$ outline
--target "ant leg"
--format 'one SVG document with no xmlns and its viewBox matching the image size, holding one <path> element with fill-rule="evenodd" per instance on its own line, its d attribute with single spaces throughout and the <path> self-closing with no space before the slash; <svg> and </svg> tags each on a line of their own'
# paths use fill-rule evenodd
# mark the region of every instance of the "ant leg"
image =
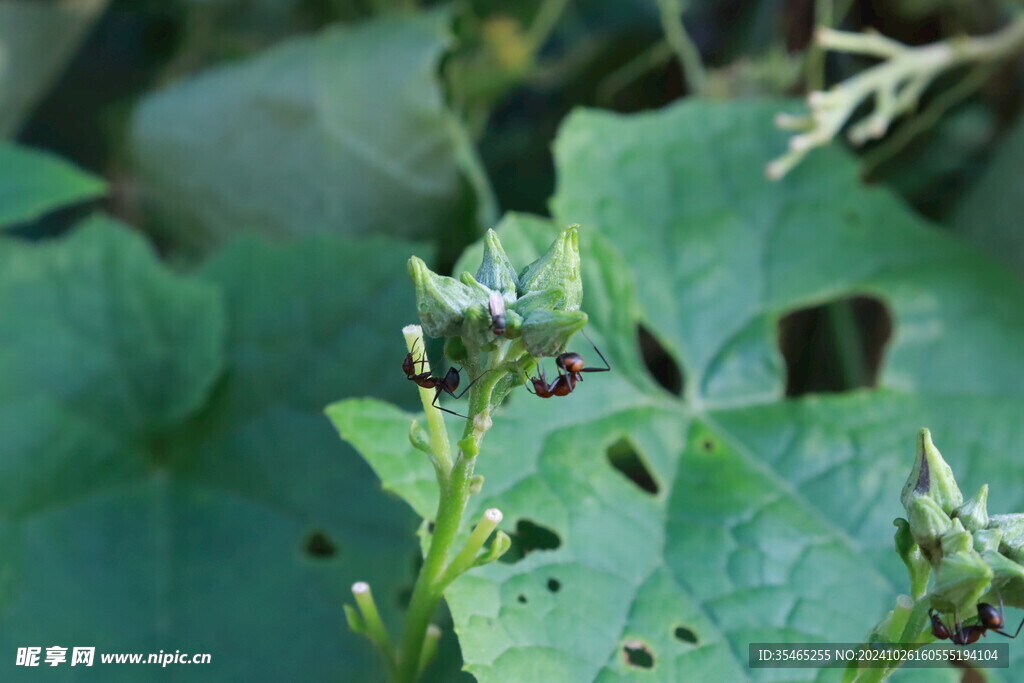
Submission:
<svg viewBox="0 0 1024 683">
<path fill-rule="evenodd" d="M 468 416 L 460 414 L 454 411 L 445 408 L 438 404 L 439 397 L 442 390 L 445 390 L 443 385 L 438 385 L 435 389 L 435 396 L 431 405 L 441 411 L 460 417 L 464 419 L 468 419 Z"/>
<path fill-rule="evenodd" d="M 456 395 L 450 390 L 446 387 L 442 388 L 450 395 L 457 400 L 467 393 L 472 386 L 484 376 L 493 371 L 493 367 L 492 369 L 486 371 L 470 382 L 470 384 L 465 387 L 462 392 Z"/>
<path fill-rule="evenodd" d="M 606 367 L 602 368 L 589 368 L 585 367 L 581 369 L 581 372 L 603 372 L 611 370 L 609 362 L 607 360 L 586 333 L 581 330 L 581 334 L 590 342 L 595 351 L 604 363 Z"/>
<path fill-rule="evenodd" d="M 1023 618 L 1017 629 L 1014 635 L 1010 635 L 1002 630 L 994 630 L 995 632 L 1000 634 L 1011 639 L 1015 639 L 1020 633 L 1023 626 L 1024 628 L 1024 620 Z"/>
</svg>

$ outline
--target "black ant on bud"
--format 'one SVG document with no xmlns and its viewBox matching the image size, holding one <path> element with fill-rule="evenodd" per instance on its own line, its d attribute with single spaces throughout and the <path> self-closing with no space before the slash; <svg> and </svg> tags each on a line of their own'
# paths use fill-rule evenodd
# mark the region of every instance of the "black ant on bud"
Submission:
<svg viewBox="0 0 1024 683">
<path fill-rule="evenodd" d="M 533 386 L 532 392 L 528 386 L 526 390 L 542 398 L 548 398 L 554 396 L 566 396 L 574 390 L 577 382 L 583 381 L 582 373 L 591 372 L 603 372 L 610 371 L 610 365 L 599 349 L 591 341 L 591 345 L 604 363 L 606 367 L 600 368 L 591 368 L 585 367 L 585 361 L 580 354 L 573 352 L 568 352 L 558 355 L 555 360 L 559 376 L 548 385 L 543 367 L 539 366 L 540 377 L 529 378 Z"/>
<path fill-rule="evenodd" d="M 490 294 L 488 306 L 492 324 L 492 330 L 495 335 L 503 336 L 506 331 L 506 321 L 505 304 L 504 300 L 500 294 L 492 291 Z"/>
<path fill-rule="evenodd" d="M 467 416 L 445 408 L 438 404 L 439 395 L 443 392 L 458 400 L 469 390 L 482 375 L 474 380 L 459 394 L 454 393 L 460 382 L 460 371 L 454 367 L 450 367 L 443 378 L 435 376 L 430 372 L 416 373 L 416 367 L 417 363 L 421 367 L 427 363 L 425 350 L 420 360 L 415 360 L 413 353 L 419 338 L 414 343 L 413 350 L 409 352 L 403 361 L 402 368 L 407 375 L 407 379 L 414 382 L 419 386 L 426 389 L 434 389 L 435 395 L 431 405 L 442 411 L 467 419 Z"/>
<path fill-rule="evenodd" d="M 954 644 L 967 645 L 975 642 L 989 630 L 1012 639 L 1016 638 L 1024 624 L 1023 618 L 1015 634 L 1011 635 L 1001 629 L 1005 624 L 1001 600 L 999 609 L 988 603 L 978 603 L 977 608 L 979 623 L 966 626 L 959 622 L 955 623 L 955 629 L 951 631 L 942 621 L 940 616 L 932 609 L 928 610 L 932 625 L 931 629 L 933 636 L 940 640 L 950 639 Z"/>
</svg>

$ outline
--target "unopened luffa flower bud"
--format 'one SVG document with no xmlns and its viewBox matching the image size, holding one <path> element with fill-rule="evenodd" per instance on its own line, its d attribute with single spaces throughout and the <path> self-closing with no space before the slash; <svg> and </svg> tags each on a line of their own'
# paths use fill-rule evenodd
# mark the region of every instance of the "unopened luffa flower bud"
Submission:
<svg viewBox="0 0 1024 683">
<path fill-rule="evenodd" d="M 574 225 L 564 230 L 549 248 L 547 252 L 524 269 L 518 279 L 518 293 L 522 297 L 534 292 L 549 289 L 559 290 L 563 296 L 553 307 L 563 311 L 577 311 L 582 303 L 582 279 L 578 235 L 578 226 Z"/>
<path fill-rule="evenodd" d="M 989 516 L 987 512 L 988 489 L 988 485 L 984 484 L 975 496 L 958 507 L 954 513 L 954 517 L 961 520 L 965 528 L 970 531 L 975 532 L 986 528 L 989 523 Z"/>
<path fill-rule="evenodd" d="M 911 502 L 917 498 L 926 497 L 931 499 L 948 515 L 963 504 L 963 496 L 956 482 L 951 469 L 932 442 L 930 431 L 924 427 L 919 433 L 917 452 L 914 465 L 901 494 L 901 501 L 909 514 Z M 913 518 L 911 524 L 913 528 Z"/>
<path fill-rule="evenodd" d="M 987 529 L 997 529 L 1002 532 L 1001 548 L 1006 555 L 1015 561 L 1024 562 L 1024 514 L 1020 513 L 1006 514 L 991 515 Z"/>
<path fill-rule="evenodd" d="M 409 272 L 416 289 L 417 307 L 424 333 L 432 337 L 440 337 L 453 336 L 461 334 L 466 312 L 471 306 L 486 302 L 486 297 L 473 288 L 453 278 L 438 275 L 430 270 L 422 260 L 415 256 L 409 259 Z"/>
<path fill-rule="evenodd" d="M 968 616 L 967 611 L 977 604 L 982 596 L 988 591 L 994 575 L 992 570 L 980 554 L 971 549 L 943 556 L 937 571 L 935 583 L 930 593 L 932 607 L 942 612 L 959 614 L 962 618 Z"/>
<path fill-rule="evenodd" d="M 1015 607 L 1024 607 L 1024 567 L 994 550 L 988 550 L 980 553 L 982 558 L 992 570 L 994 575 L 990 589 L 1004 604 Z"/>
<path fill-rule="evenodd" d="M 543 309 L 537 309 L 524 320 L 521 330 L 522 343 L 532 357 L 545 357 L 556 356 L 564 351 L 570 338 L 586 326 L 588 319 L 587 314 L 581 311 L 554 311 Z"/>
<path fill-rule="evenodd" d="M 921 496 L 911 500 L 907 508 L 910 530 L 915 541 L 928 557 L 938 559 L 941 548 L 939 544 L 940 539 L 952 526 L 952 522 L 948 515 L 932 498 Z"/>
<path fill-rule="evenodd" d="M 518 285 L 518 276 L 503 248 L 495 230 L 488 230 L 484 239 L 484 250 L 482 262 L 475 276 L 475 280 L 489 289 L 500 293 L 507 302 L 512 302 L 516 300 Z"/>
</svg>

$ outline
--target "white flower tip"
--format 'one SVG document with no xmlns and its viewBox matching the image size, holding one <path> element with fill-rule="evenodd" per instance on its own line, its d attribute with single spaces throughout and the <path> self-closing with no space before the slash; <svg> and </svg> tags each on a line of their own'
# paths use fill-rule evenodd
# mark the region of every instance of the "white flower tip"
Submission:
<svg viewBox="0 0 1024 683">
<path fill-rule="evenodd" d="M 781 179 L 785 173 L 785 168 L 784 164 L 777 160 L 766 165 L 765 170 L 765 174 L 768 179 L 775 181 Z"/>
<path fill-rule="evenodd" d="M 422 327 L 417 324 L 411 324 L 402 328 L 403 335 L 417 335 L 422 336 Z"/>
<path fill-rule="evenodd" d="M 813 141 L 808 135 L 798 135 L 792 137 L 789 142 L 789 147 L 791 151 L 798 153 L 807 151 L 812 147 Z"/>
<path fill-rule="evenodd" d="M 368 583 L 363 581 L 358 581 L 353 584 L 351 588 L 353 594 L 364 594 L 369 593 L 370 587 Z"/>
<path fill-rule="evenodd" d="M 489 521 L 496 523 L 500 523 L 503 518 L 503 513 L 497 508 L 488 508 L 484 513 L 484 517 Z"/>
</svg>

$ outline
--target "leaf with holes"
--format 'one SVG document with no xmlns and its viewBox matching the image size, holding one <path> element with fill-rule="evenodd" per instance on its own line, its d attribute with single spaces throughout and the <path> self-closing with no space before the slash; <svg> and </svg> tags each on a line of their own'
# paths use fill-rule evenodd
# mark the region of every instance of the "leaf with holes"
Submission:
<svg viewBox="0 0 1024 683">
<path fill-rule="evenodd" d="M 464 133 L 444 104 L 436 70 L 447 43 L 447 14 L 427 13 L 416 15 L 384 17 L 353 26 L 338 25 L 313 36 L 291 40 L 245 61 L 216 69 L 145 99 L 133 123 L 133 151 L 147 190 L 179 243 L 195 245 L 224 239 L 242 230 L 278 237 L 338 232 L 423 237 L 453 225 L 453 215 L 464 215 L 467 227 L 474 223 L 464 210 L 472 204 L 460 170 L 470 157 Z"/>
<path fill-rule="evenodd" d="M 95 221 L 47 244 L 0 243 L 0 300 L 6 313 L 0 326 L 2 498 L 0 505 L 0 647 L 95 646 L 99 652 L 210 652 L 213 662 L 188 674 L 197 680 L 381 680 L 377 661 L 358 638 L 346 632 L 341 608 L 350 582 L 373 575 L 382 611 L 393 620 L 414 571 L 416 519 L 398 502 L 384 497 L 366 464 L 340 444 L 320 412 L 329 399 L 370 386 L 397 398 L 406 381 L 381 369 L 398 367 L 402 345 L 398 330 L 415 308 L 401 303 L 406 288 L 405 255 L 413 246 L 382 239 L 349 243 L 322 237 L 284 246 L 250 240 L 230 245 L 193 276 L 172 275 L 135 234 L 108 221 Z M 103 672 L 103 680 L 156 680 L 157 674 L 115 667 Z M 4 681 L 34 678 L 11 657 L 0 669 Z M 452 681 L 450 637 L 435 680 Z"/>
<path fill-rule="evenodd" d="M 903 513 L 898 496 L 913 460 L 917 428 L 927 424 L 968 492 L 990 481 L 992 510 L 1020 510 L 1024 464 L 1004 457 L 1022 441 L 1024 312 L 1021 285 L 1008 273 L 918 219 L 888 193 L 859 184 L 854 163 L 839 149 L 825 150 L 778 184 L 765 180 L 760 169 L 784 141 L 771 122 L 785 102 L 716 103 L 689 101 L 662 111 L 631 116 L 585 111 L 571 115 L 556 142 L 558 188 L 553 207 L 557 222 L 580 222 L 588 333 L 610 360 L 613 372 L 588 376 L 571 396 L 544 401 L 518 391 L 509 400 L 484 443 L 477 469 L 486 481 L 469 514 L 497 505 L 521 550 L 508 560 L 473 570 L 446 592 L 468 669 L 481 681 L 769 680 L 774 672 L 748 669 L 746 648 L 755 641 L 858 642 L 909 585 L 893 547 L 892 519 Z M 895 328 L 874 388 L 841 394 L 786 397 L 787 367 L 778 345 L 780 323 L 796 312 L 854 298 L 885 308 Z M 433 515 L 429 464 L 402 440 L 412 416 L 377 402 L 359 401 L 335 407 L 335 420 L 386 483 L 426 517 Z M 550 241 L 558 228 L 542 219 L 512 215 L 499 231 L 512 261 L 527 262 Z M 662 364 L 681 387 L 667 391 L 641 361 L 641 343 Z M 841 671 L 786 670 L 785 680 L 837 679 Z M 572 349 L 597 361 L 586 340 L 578 337 Z M 479 244 L 456 267 L 456 274 L 479 258 Z M 927 680 L 956 680 L 952 672 L 929 670 Z"/>
</svg>

